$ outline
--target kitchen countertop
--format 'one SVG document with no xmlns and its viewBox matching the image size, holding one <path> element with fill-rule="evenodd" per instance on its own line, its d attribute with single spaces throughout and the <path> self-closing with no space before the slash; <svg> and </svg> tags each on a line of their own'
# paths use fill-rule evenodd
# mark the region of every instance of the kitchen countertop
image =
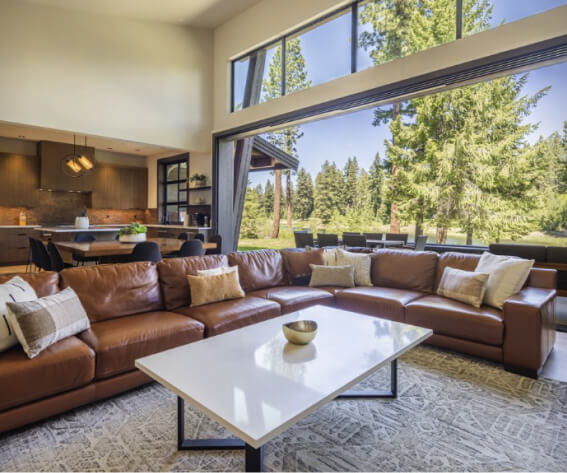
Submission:
<svg viewBox="0 0 567 473">
<path fill-rule="evenodd" d="M 186 226 L 182 225 L 178 225 L 172 224 L 173 225 L 165 224 L 143 224 L 147 227 L 152 228 L 163 228 L 168 229 L 166 228 L 177 229 L 199 230 L 212 230 L 212 227 Z"/>
<path fill-rule="evenodd" d="M 111 227 L 98 225 L 90 226 L 87 228 L 76 228 L 72 225 L 62 225 L 58 226 L 36 226 L 35 229 L 41 231 L 57 233 L 74 232 L 119 232 L 121 227 L 119 226 L 115 226 Z"/>
<path fill-rule="evenodd" d="M 0 225 L 0 229 L 5 228 L 37 228 L 37 225 Z"/>
</svg>

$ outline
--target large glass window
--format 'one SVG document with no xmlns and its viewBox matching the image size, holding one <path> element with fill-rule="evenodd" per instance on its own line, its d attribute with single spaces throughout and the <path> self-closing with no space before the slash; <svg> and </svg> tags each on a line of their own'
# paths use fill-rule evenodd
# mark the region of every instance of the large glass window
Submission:
<svg viewBox="0 0 567 473">
<path fill-rule="evenodd" d="M 175 223 L 180 220 L 179 216 L 180 212 L 186 210 L 188 205 L 188 155 L 182 155 L 158 161 L 158 181 L 160 216 L 160 220 L 164 223 Z"/>
</svg>

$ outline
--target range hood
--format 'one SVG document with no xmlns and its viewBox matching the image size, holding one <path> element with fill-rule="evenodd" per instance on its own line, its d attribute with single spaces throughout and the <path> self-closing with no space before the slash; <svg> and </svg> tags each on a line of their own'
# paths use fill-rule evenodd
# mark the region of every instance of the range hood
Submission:
<svg viewBox="0 0 567 473">
<path fill-rule="evenodd" d="M 38 142 L 38 155 L 41 161 L 41 169 L 40 188 L 43 190 L 60 191 L 91 192 L 94 186 L 94 172 L 90 174 L 77 177 L 72 177 L 64 172 L 62 167 L 63 159 L 66 155 L 72 154 L 74 150 L 73 144 L 45 141 Z M 95 163 L 94 152 L 94 147 L 77 146 L 77 151 L 86 156 L 93 163 Z"/>
</svg>

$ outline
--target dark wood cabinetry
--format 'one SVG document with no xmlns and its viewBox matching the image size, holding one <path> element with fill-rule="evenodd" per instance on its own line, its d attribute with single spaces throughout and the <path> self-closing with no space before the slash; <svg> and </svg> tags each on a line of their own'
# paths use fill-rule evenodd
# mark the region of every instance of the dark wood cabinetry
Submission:
<svg viewBox="0 0 567 473">
<path fill-rule="evenodd" d="M 145 209 L 147 206 L 147 169 L 135 167 L 120 167 L 99 163 L 94 174 L 94 186 L 92 196 L 92 208 L 117 209 Z"/>
<path fill-rule="evenodd" d="M 29 256 L 29 238 L 33 237 L 37 238 L 38 232 L 32 228 L 0 228 L 0 265 L 14 265 L 27 264 Z"/>
<path fill-rule="evenodd" d="M 63 191 L 91 192 L 94 188 L 94 172 L 80 177 L 72 177 L 64 173 L 62 161 L 65 156 L 73 153 L 74 149 L 72 144 L 43 141 L 38 144 L 38 152 L 41 159 L 41 178 L 40 185 L 42 189 L 50 190 Z M 91 147 L 77 146 L 75 150 L 85 155 L 94 163 L 94 148 Z"/>
<path fill-rule="evenodd" d="M 0 206 L 27 207 L 33 207 L 39 205 L 40 163 L 38 157 L 15 154 L 0 153 Z"/>
</svg>

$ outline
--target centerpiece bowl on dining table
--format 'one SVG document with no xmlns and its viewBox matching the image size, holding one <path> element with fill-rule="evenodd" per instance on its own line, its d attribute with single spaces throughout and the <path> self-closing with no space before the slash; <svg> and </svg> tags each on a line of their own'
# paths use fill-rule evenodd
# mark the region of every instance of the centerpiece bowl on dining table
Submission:
<svg viewBox="0 0 567 473">
<path fill-rule="evenodd" d="M 316 322 L 311 320 L 300 320 L 284 324 L 282 327 L 284 335 L 290 343 L 300 345 L 305 345 L 311 342 L 316 336 L 318 327 Z"/>
</svg>

